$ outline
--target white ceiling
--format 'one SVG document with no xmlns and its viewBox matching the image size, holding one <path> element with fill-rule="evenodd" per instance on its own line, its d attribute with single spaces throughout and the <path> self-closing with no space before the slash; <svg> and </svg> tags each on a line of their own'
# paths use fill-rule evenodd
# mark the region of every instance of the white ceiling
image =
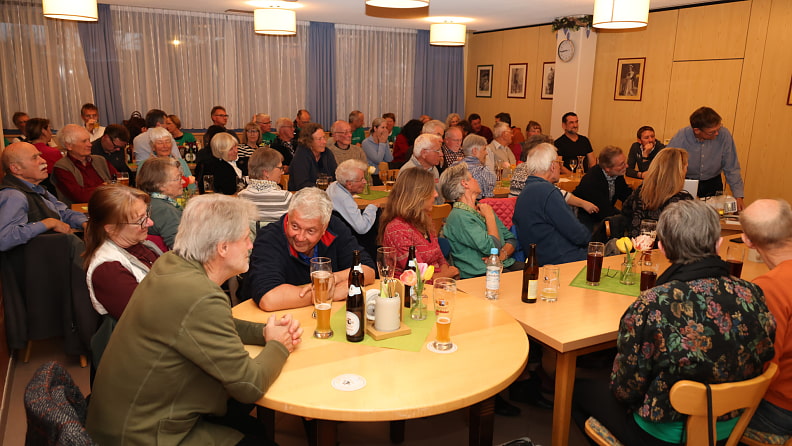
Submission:
<svg viewBox="0 0 792 446">
<path fill-rule="evenodd" d="M 548 23 L 559 17 L 593 13 L 594 0 L 496 0 L 491 2 L 484 0 L 431 0 L 430 6 L 417 11 L 420 14 L 434 16 L 461 16 L 473 19 L 468 25 L 469 31 L 486 31 Z M 415 14 L 416 10 L 394 10 L 366 7 L 365 0 L 299 0 L 303 7 L 297 10 L 297 19 L 301 21 L 311 21 L 419 29 L 429 29 L 429 22 L 424 18 L 382 18 L 371 14 Z M 132 6 L 208 12 L 224 12 L 228 10 L 238 10 L 251 11 L 255 9 L 243 0 L 170 0 L 166 2 L 159 0 L 100 0 L 104 3 Z M 712 0 L 650 0 L 650 10 L 705 3 L 712 3 Z"/>
</svg>

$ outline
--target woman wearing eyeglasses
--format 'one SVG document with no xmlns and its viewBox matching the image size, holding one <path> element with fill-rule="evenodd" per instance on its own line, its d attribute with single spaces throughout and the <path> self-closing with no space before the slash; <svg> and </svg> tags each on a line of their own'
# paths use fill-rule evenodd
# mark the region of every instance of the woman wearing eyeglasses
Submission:
<svg viewBox="0 0 792 446">
<path fill-rule="evenodd" d="M 171 158 L 149 158 L 139 169 L 137 177 L 137 187 L 151 196 L 151 215 L 154 222 L 148 228 L 148 235 L 156 236 L 162 238 L 162 245 L 158 245 L 165 251 L 172 248 L 181 218 L 182 210 L 176 199 L 182 195 L 182 178 L 178 161 Z M 155 238 L 156 243 L 160 241 Z"/>
</svg>

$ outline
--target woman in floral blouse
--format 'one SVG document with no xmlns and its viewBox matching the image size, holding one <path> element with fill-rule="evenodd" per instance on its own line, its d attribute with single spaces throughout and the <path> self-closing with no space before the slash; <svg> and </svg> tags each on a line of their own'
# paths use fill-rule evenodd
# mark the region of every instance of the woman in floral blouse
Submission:
<svg viewBox="0 0 792 446">
<path fill-rule="evenodd" d="M 657 279 L 657 286 L 644 292 L 627 310 L 621 320 L 609 392 L 604 382 L 582 381 L 576 383 L 574 417 L 580 427 L 589 416 L 594 416 L 624 444 L 658 445 L 685 444 L 684 417 L 672 408 L 669 398 L 670 388 L 679 380 L 715 383 L 743 381 L 761 374 L 774 353 L 775 322 L 766 305 L 763 293 L 758 286 L 729 275 L 727 266 L 718 256 L 717 251 L 721 242 L 718 216 L 712 208 L 700 201 L 679 201 L 668 206 L 661 216 L 657 226 L 659 247 L 673 264 Z M 727 438 L 736 423 L 738 412 L 721 417 L 717 423 L 717 439 Z"/>
</svg>

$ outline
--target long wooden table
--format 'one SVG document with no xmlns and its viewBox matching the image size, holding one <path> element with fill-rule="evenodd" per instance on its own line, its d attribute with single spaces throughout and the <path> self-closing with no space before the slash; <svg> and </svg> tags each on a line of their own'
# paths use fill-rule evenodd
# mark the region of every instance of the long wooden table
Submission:
<svg viewBox="0 0 792 446">
<path fill-rule="evenodd" d="M 522 272 L 506 273 L 502 275 L 500 298 L 494 304 L 518 320 L 528 335 L 557 352 L 552 437 L 552 446 L 564 446 L 568 445 L 573 390 L 576 370 L 576 360 L 578 356 L 605 349 L 615 347 L 620 318 L 636 297 L 570 286 L 569 284 L 586 264 L 586 260 L 560 265 L 560 288 L 558 301 L 553 303 L 540 301 L 535 304 L 521 303 Z M 485 277 L 479 277 L 458 282 L 458 288 L 483 300 L 485 287 Z M 749 280 L 768 271 L 763 263 L 745 261 L 741 277 Z M 619 269 L 624 255 L 605 257 L 602 268 Z M 660 273 L 668 266 L 668 262 L 659 250 L 655 250 L 652 260 L 660 263 Z M 725 239 L 720 252 L 725 255 L 725 247 L 732 243 Z"/>
<path fill-rule="evenodd" d="M 330 340 L 321 340 L 311 337 L 316 323 L 311 317 L 312 307 L 268 313 L 261 310 L 251 301 L 242 302 L 233 309 L 234 317 L 264 323 L 270 314 L 281 315 L 291 313 L 300 321 L 305 330 L 303 341 L 288 359 L 282 373 L 257 404 L 275 411 L 317 419 L 318 439 L 320 445 L 336 446 L 337 421 L 394 421 L 435 415 L 470 406 L 471 419 L 469 440 L 471 445 L 492 445 L 494 396 L 521 375 L 527 360 L 528 342 L 523 329 L 511 316 L 491 303 L 459 292 L 451 330 L 452 341 L 458 345 L 458 351 L 450 354 L 438 354 L 427 351 L 425 343 L 420 352 L 405 351 Z M 363 376 L 368 383 L 361 390 L 343 393 L 331 387 L 331 379 L 347 372 Z M 272 433 L 273 413 L 269 411 L 264 420 Z M 344 311 L 344 302 L 335 302 L 332 311 Z M 252 355 L 258 354 L 260 346 L 245 346 Z M 434 340 L 434 327 L 425 341 Z M 335 333 L 335 338 L 344 337 L 344 333 Z M 427 294 L 431 300 L 431 290 Z"/>
<path fill-rule="evenodd" d="M 355 201 L 360 209 L 365 209 L 366 205 L 373 204 L 378 207 L 383 208 L 387 202 L 388 196 L 373 200 L 369 200 L 365 199 L 355 196 Z M 371 191 L 386 191 L 385 186 L 370 186 Z"/>
</svg>

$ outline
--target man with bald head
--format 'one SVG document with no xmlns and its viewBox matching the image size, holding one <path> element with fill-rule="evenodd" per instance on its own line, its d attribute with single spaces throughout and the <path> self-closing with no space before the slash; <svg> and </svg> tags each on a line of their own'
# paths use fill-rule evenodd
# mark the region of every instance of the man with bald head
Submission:
<svg viewBox="0 0 792 446">
<path fill-rule="evenodd" d="M 2 155 L 2 164 L 5 174 L 0 187 L 0 251 L 7 251 L 19 245 L 23 245 L 36 236 L 49 231 L 67 233 L 74 229 L 84 228 L 87 218 L 83 213 L 72 211 L 39 184 L 48 177 L 47 164 L 36 147 L 28 143 L 18 142 L 6 147 Z"/>
<path fill-rule="evenodd" d="M 441 147 L 443 158 L 442 166 L 444 169 L 463 159 L 466 156 L 462 149 L 463 134 L 461 128 L 457 126 L 453 126 L 448 128 L 445 132 L 442 147 Z"/>
<path fill-rule="evenodd" d="M 752 280 L 763 289 L 768 308 L 776 319 L 775 356 L 773 360 L 779 367 L 779 371 L 772 382 L 752 419 L 749 428 L 763 432 L 780 435 L 792 435 L 792 289 L 789 285 L 792 281 L 792 210 L 789 203 L 780 199 L 762 199 L 756 201 L 742 211 L 740 215 L 740 221 L 744 231 L 742 238 L 747 246 L 757 250 L 761 258 L 771 268 L 769 272 Z"/>
</svg>

